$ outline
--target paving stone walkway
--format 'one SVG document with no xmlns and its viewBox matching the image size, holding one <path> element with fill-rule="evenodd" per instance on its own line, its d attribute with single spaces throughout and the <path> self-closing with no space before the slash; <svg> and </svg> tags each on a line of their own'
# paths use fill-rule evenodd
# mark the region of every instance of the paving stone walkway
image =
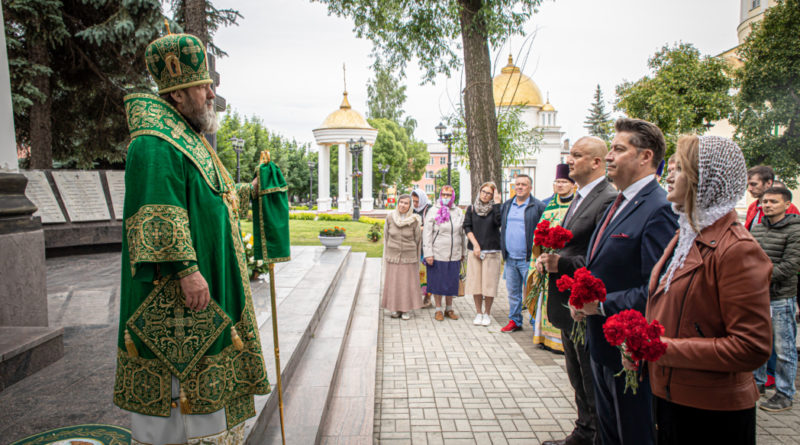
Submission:
<svg viewBox="0 0 800 445">
<path fill-rule="evenodd" d="M 433 309 L 418 309 L 411 320 L 392 319 L 388 311 L 383 311 L 380 325 L 376 388 L 374 442 L 383 444 L 539 444 L 544 440 L 564 438 L 572 430 L 576 416 L 573 393 L 566 374 L 563 356 L 539 348 L 531 343 L 532 331 L 527 319 L 523 331 L 507 334 L 499 331 L 507 322 L 508 305 L 502 280 L 492 312 L 492 324 L 487 328 L 472 325 L 476 313 L 471 298 L 455 298 L 454 306 L 461 319 L 435 322 Z M 776 414 L 757 409 L 758 444 L 800 444 L 800 405 L 791 410 Z"/>
</svg>

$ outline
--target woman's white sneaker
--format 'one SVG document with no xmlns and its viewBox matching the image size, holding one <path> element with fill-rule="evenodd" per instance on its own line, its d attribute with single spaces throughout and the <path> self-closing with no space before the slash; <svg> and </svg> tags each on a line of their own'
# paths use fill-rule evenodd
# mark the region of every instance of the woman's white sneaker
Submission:
<svg viewBox="0 0 800 445">
<path fill-rule="evenodd" d="M 474 325 L 478 326 L 482 324 L 483 320 L 483 314 L 479 313 L 478 313 L 475 318 L 473 322 Z"/>
<path fill-rule="evenodd" d="M 489 326 L 491 323 L 491 318 L 489 314 L 483 314 L 482 320 L 481 323 L 484 326 Z"/>
</svg>

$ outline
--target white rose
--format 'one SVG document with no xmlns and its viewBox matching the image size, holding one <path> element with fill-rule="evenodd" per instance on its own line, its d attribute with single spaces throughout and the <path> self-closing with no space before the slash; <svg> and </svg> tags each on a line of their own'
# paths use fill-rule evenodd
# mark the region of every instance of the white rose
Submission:
<svg viewBox="0 0 800 445">
<path fill-rule="evenodd" d="M 252 257 L 249 257 L 248 261 L 251 263 L 255 261 L 254 257 L 250 256 Z"/>
<path fill-rule="evenodd" d="M 247 249 L 252 249 L 253 246 L 251 242 L 250 244 L 249 241 L 246 246 Z"/>
<path fill-rule="evenodd" d="M 256 266 L 262 266 L 263 264 L 263 260 L 257 260 L 256 264 L 258 265 Z"/>
</svg>

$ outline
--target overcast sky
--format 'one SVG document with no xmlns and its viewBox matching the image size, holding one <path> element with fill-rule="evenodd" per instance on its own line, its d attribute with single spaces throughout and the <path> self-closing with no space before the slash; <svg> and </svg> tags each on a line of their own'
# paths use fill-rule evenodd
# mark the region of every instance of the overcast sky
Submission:
<svg viewBox="0 0 800 445">
<path fill-rule="evenodd" d="M 302 0 L 216 0 L 217 8 L 236 7 L 243 15 L 239 26 L 219 30 L 215 43 L 229 53 L 229 57 L 218 60 L 217 69 L 221 74 L 221 84 L 218 90 L 232 108 L 245 115 L 258 115 L 270 130 L 315 147 L 312 131 L 341 103 L 343 62 L 347 67 L 347 87 L 352 108 L 366 115 L 366 84 L 372 78 L 370 53 L 372 42 L 354 37 L 352 20 L 328 15 L 326 5 Z M 573 140 L 586 134 L 583 124 L 597 84 L 601 86 L 610 110 L 615 86 L 625 80 L 635 80 L 647 74 L 647 59 L 663 46 L 681 41 L 694 44 L 703 54 L 716 55 L 735 46 L 740 2 L 733 0 L 676 0 L 672 1 L 638 0 L 545 0 L 540 10 L 526 26 L 527 32 L 535 35 L 523 73 L 530 76 L 559 112 L 558 119 L 565 136 Z M 404 109 L 419 122 L 416 137 L 432 143 L 436 138 L 434 127 L 451 108 L 451 98 L 458 97 L 459 79 L 440 76 L 433 85 L 420 86 L 421 73 L 413 63 L 406 71 L 407 99 Z M 505 65 L 509 51 L 508 46 L 492 50 L 492 58 L 498 60 L 494 73 Z M 516 57 L 525 37 L 515 37 L 511 42 L 511 51 Z"/>
</svg>

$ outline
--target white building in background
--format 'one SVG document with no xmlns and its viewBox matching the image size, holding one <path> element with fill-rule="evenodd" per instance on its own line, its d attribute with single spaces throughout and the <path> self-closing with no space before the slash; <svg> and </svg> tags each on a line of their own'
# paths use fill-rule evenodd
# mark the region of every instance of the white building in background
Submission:
<svg viewBox="0 0 800 445">
<path fill-rule="evenodd" d="M 503 165 L 504 184 L 503 185 L 506 198 L 513 187 L 514 177 L 518 174 L 527 174 L 533 179 L 532 194 L 541 199 L 550 196 L 553 192 L 552 184 L 555 178 L 556 165 L 563 162 L 569 150 L 568 143 L 561 143 L 564 135 L 557 121 L 557 112 L 549 100 L 544 101 L 541 92 L 531 78 L 521 73 L 520 68 L 513 64 L 513 58 L 509 56 L 508 63 L 493 80 L 493 91 L 497 115 L 504 113 L 509 106 L 523 106 L 522 118 L 529 128 L 538 128 L 542 133 L 542 139 L 539 144 L 538 150 L 534 152 L 532 146 L 530 154 L 515 165 Z M 473 200 L 469 195 L 470 187 L 470 177 L 465 168 L 460 165 L 462 198 L 458 201 L 462 204 L 469 203 Z"/>
</svg>

